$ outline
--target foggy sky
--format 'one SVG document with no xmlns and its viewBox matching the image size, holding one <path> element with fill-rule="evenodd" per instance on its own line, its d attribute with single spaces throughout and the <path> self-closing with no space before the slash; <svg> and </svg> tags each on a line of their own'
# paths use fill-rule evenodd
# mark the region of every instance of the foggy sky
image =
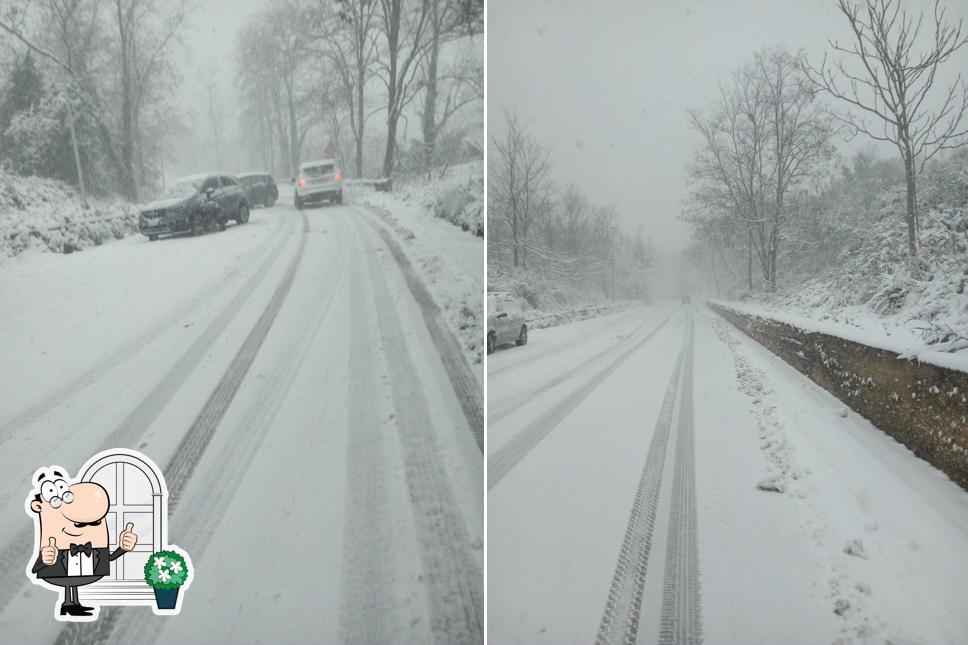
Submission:
<svg viewBox="0 0 968 645">
<path fill-rule="evenodd" d="M 688 191 L 685 166 L 691 159 L 698 138 L 688 126 L 686 110 L 705 107 L 716 96 L 717 84 L 761 48 L 778 45 L 805 50 L 813 63 L 818 64 L 831 38 L 846 44 L 852 35 L 834 0 L 583 0 L 489 0 L 487 20 L 488 137 L 503 131 L 505 108 L 514 108 L 537 140 L 552 147 L 553 175 L 556 183 L 576 183 L 596 205 L 616 204 L 630 232 L 641 224 L 660 249 L 679 250 L 688 242 L 688 231 L 678 217 Z M 937 82 L 950 81 L 958 71 L 968 71 L 968 47 L 944 65 L 946 75 Z M 949 0 L 949 15 L 967 9 L 965 0 Z M 841 150 L 875 143 L 863 136 Z M 893 147 L 878 146 L 880 154 L 897 154 Z"/>
</svg>

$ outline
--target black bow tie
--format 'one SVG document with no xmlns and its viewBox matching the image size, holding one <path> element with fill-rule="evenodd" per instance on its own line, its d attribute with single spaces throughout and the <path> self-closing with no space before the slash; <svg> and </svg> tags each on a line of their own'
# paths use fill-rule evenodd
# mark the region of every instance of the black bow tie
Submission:
<svg viewBox="0 0 968 645">
<path fill-rule="evenodd" d="M 92 554 L 92 546 L 90 541 L 86 543 L 81 545 L 74 544 L 70 544 L 70 553 L 72 556 L 76 555 L 80 552 L 82 552 L 89 556 Z"/>
</svg>

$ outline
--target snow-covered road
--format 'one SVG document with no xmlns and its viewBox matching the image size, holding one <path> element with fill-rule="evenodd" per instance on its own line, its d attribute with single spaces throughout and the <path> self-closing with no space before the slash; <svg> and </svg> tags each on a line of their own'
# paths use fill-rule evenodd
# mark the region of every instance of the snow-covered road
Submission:
<svg viewBox="0 0 968 645">
<path fill-rule="evenodd" d="M 701 305 L 665 304 L 531 333 L 528 346 L 499 351 L 488 361 L 488 632 L 491 642 L 639 642 L 778 643 L 859 642 L 968 643 L 968 494 L 800 374 Z"/>
<path fill-rule="evenodd" d="M 253 211 L 250 223 L 214 235 L 150 242 L 137 236 L 68 256 L 39 254 L 7 261 L 0 269 L 0 354 L 0 544 L 0 633 L 4 642 L 262 642 L 287 641 L 480 641 L 483 635 L 483 462 L 461 391 L 453 388 L 443 361 L 464 361 L 455 342 L 455 356 L 442 356 L 439 339 L 431 339 L 422 309 L 379 229 L 380 219 L 354 206 L 313 208 L 300 213 L 287 204 Z M 74 471 L 92 454 L 110 446 L 140 449 L 164 469 L 170 492 L 169 539 L 191 553 L 197 571 L 177 620 L 157 619 L 144 607 L 104 609 L 96 624 L 64 626 L 50 620 L 55 594 L 27 582 L 23 567 L 37 552 L 24 504 L 34 468 L 55 463 Z"/>
</svg>

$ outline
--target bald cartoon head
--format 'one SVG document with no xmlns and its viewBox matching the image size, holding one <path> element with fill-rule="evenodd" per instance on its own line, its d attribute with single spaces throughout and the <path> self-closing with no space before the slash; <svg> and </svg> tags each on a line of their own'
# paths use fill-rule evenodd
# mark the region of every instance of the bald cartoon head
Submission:
<svg viewBox="0 0 968 645">
<path fill-rule="evenodd" d="M 41 546 L 53 545 L 65 549 L 69 543 L 90 543 L 95 548 L 108 546 L 108 526 L 105 520 L 110 502 L 107 491 L 100 485 L 92 482 L 80 482 L 68 485 L 64 469 L 54 466 L 37 470 L 34 481 L 39 490 L 29 502 L 30 510 L 37 514 L 40 525 Z"/>
</svg>

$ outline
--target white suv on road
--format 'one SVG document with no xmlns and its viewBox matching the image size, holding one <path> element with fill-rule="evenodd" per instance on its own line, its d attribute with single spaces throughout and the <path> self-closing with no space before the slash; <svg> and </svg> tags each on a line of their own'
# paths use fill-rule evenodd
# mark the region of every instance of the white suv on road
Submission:
<svg viewBox="0 0 968 645">
<path fill-rule="evenodd" d="M 298 176 L 295 183 L 294 204 L 297 209 L 302 209 L 306 203 L 323 200 L 327 200 L 331 203 L 341 204 L 343 200 L 343 193 L 342 189 L 343 181 L 342 173 L 337 168 L 334 159 L 311 161 L 300 164 Z"/>
</svg>

